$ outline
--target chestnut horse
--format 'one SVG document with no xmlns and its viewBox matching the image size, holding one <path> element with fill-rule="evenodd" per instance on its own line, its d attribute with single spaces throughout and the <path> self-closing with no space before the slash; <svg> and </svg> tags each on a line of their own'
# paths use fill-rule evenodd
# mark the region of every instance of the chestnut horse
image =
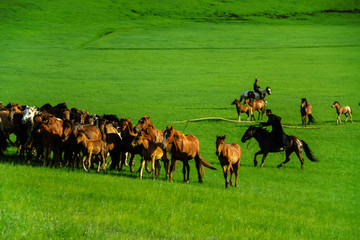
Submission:
<svg viewBox="0 0 360 240">
<path fill-rule="evenodd" d="M 247 120 L 248 122 L 250 118 L 250 114 L 251 116 L 253 115 L 253 111 L 251 106 L 247 105 L 242 105 L 240 101 L 237 99 L 236 99 L 230 104 L 232 105 L 236 105 L 236 107 L 238 115 L 238 121 L 241 121 L 241 113 L 246 113 L 248 117 Z"/>
<path fill-rule="evenodd" d="M 241 156 L 242 152 L 240 147 L 238 144 L 234 143 L 227 144 L 225 141 L 226 136 L 218 136 L 217 134 L 216 147 L 216 155 L 217 155 L 223 170 L 225 181 L 225 187 L 226 189 L 229 185 L 228 176 L 230 171 L 231 175 L 230 176 L 230 183 L 231 187 L 233 185 L 232 178 L 232 177 L 235 172 L 235 187 L 239 186 L 238 185 L 238 173 L 240 165 Z"/>
<path fill-rule="evenodd" d="M 198 178 L 200 183 L 203 183 L 202 177 L 204 170 L 203 166 L 211 169 L 216 170 L 212 165 L 200 156 L 200 151 L 199 140 L 195 136 L 190 134 L 186 135 L 181 132 L 176 130 L 171 126 L 167 126 L 164 133 L 163 144 L 168 152 L 170 152 L 172 156 L 171 158 L 170 175 L 170 181 L 173 181 L 172 177 L 175 169 L 176 160 L 181 160 L 183 163 L 183 174 L 185 182 L 189 182 L 189 175 L 190 167 L 188 161 L 195 158 L 195 163 L 198 173 Z"/>
<path fill-rule="evenodd" d="M 348 106 L 341 107 L 338 101 L 335 101 L 331 107 L 334 108 L 335 106 L 338 115 L 337 120 L 337 125 L 340 122 L 341 125 L 341 121 L 340 117 L 343 113 L 346 117 L 345 122 L 346 124 L 348 117 L 349 114 L 352 123 L 353 123 L 352 116 L 352 109 Z"/>
<path fill-rule="evenodd" d="M 252 120 L 252 118 L 255 122 L 254 112 L 257 111 L 258 111 L 259 115 L 258 116 L 258 120 L 260 119 L 260 115 L 261 115 L 261 119 L 263 119 L 263 115 L 265 111 L 265 105 L 266 107 L 265 100 L 261 99 L 252 101 L 251 99 L 246 99 L 246 101 L 252 108 L 252 114 L 250 120 Z"/>
<path fill-rule="evenodd" d="M 311 104 L 307 102 L 306 98 L 302 98 L 301 106 L 300 109 L 302 121 L 302 125 L 306 127 L 306 121 L 308 116 L 309 119 L 308 124 L 316 122 L 315 121 L 315 120 L 311 114 L 312 112 L 312 108 Z"/>
<path fill-rule="evenodd" d="M 90 171 L 91 161 L 92 155 L 93 155 L 99 158 L 98 167 L 97 172 L 99 172 L 102 165 L 103 171 L 106 171 L 106 143 L 101 140 L 89 140 L 85 134 L 86 133 L 82 130 L 78 130 L 78 135 L 76 139 L 77 144 L 79 144 L 82 148 L 82 150 L 84 154 L 83 160 L 82 162 L 84 170 L 88 172 Z M 87 162 L 88 168 L 87 169 L 85 165 L 86 163 L 84 162 Z M 87 157 L 87 161 L 86 160 Z"/>
<path fill-rule="evenodd" d="M 142 131 L 137 135 L 131 143 L 132 147 L 142 146 L 143 148 L 142 154 L 143 158 L 141 163 L 140 172 L 140 179 L 142 179 L 143 175 L 143 171 L 145 164 L 146 161 L 150 160 L 152 164 L 153 181 L 154 179 L 155 181 L 155 174 L 158 178 L 159 177 L 159 173 L 160 167 L 158 160 L 162 159 L 163 155 L 163 149 L 160 148 L 160 144 L 152 142 L 151 141 L 151 137 L 144 132 Z M 164 168 L 166 169 L 168 168 L 166 163 L 164 160 Z"/>
<path fill-rule="evenodd" d="M 250 126 L 244 134 L 241 140 L 243 142 L 245 142 L 253 137 L 258 141 L 261 150 L 255 153 L 254 160 L 254 166 L 257 167 L 257 162 L 256 158 L 258 154 L 263 154 L 262 162 L 261 167 L 263 167 L 265 159 L 269 152 L 278 152 L 277 148 L 273 145 L 274 141 L 271 133 L 261 127 Z M 305 150 L 306 155 L 311 161 L 315 162 L 319 161 L 313 156 L 306 142 L 300 139 L 295 136 L 289 136 L 290 143 L 285 149 L 286 153 L 286 157 L 285 161 L 278 166 L 279 169 L 281 167 L 290 160 L 290 155 L 294 152 L 296 153 L 301 163 L 301 168 L 303 169 L 304 160 L 302 156 L 302 151 Z"/>
</svg>

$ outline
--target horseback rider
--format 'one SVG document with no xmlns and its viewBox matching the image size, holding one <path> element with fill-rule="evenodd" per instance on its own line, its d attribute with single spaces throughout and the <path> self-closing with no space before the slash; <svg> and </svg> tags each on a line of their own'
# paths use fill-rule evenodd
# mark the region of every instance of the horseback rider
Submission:
<svg viewBox="0 0 360 240">
<path fill-rule="evenodd" d="M 258 93 L 260 97 L 261 100 L 263 98 L 262 94 L 260 90 L 261 89 L 259 85 L 258 84 L 258 80 L 256 77 L 254 85 L 254 92 Z"/>
<path fill-rule="evenodd" d="M 274 114 L 271 113 L 273 112 L 269 109 L 266 109 L 266 115 L 268 116 L 268 120 L 265 124 L 264 122 L 260 123 L 263 126 L 272 126 L 272 130 L 271 133 L 273 137 L 274 141 L 275 148 L 281 150 L 279 151 L 283 151 L 287 145 L 288 146 L 290 144 L 289 137 L 284 132 L 281 123 L 281 117 L 278 116 Z"/>
</svg>

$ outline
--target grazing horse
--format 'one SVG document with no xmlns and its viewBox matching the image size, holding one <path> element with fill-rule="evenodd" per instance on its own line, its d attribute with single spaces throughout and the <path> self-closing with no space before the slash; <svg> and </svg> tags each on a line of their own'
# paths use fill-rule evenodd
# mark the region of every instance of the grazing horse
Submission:
<svg viewBox="0 0 360 240">
<path fill-rule="evenodd" d="M 170 181 L 173 182 L 172 176 L 175 169 L 176 160 L 181 160 L 183 163 L 183 174 L 185 182 L 189 182 L 189 175 L 190 167 L 188 163 L 189 160 L 194 159 L 198 174 L 199 183 L 203 183 L 202 177 L 204 170 L 203 166 L 211 169 L 216 170 L 212 165 L 200 156 L 200 151 L 199 140 L 195 136 L 190 134 L 186 135 L 181 132 L 174 129 L 173 127 L 167 126 L 167 127 L 164 133 L 163 144 L 168 152 L 170 152 L 172 156 L 171 158 L 170 175 Z"/>
<path fill-rule="evenodd" d="M 261 120 L 263 117 L 263 115 L 265 111 L 265 107 L 266 105 L 265 100 L 262 99 L 251 101 L 251 99 L 246 99 L 246 101 L 252 108 L 252 114 L 250 120 L 254 119 L 255 122 L 254 112 L 257 111 L 258 111 L 259 115 L 258 116 L 258 121 L 260 118 L 260 114 L 261 116 Z"/>
<path fill-rule="evenodd" d="M 227 144 L 225 141 L 226 136 L 217 136 L 216 145 L 216 155 L 217 155 L 223 170 L 225 181 L 225 187 L 226 189 L 229 185 L 228 176 L 230 171 L 231 174 L 230 179 L 230 183 L 231 187 L 233 185 L 232 178 L 232 177 L 235 172 L 235 187 L 239 186 L 238 185 L 238 173 L 240 165 L 241 156 L 242 152 L 240 147 L 238 144 L 234 143 Z"/>
<path fill-rule="evenodd" d="M 251 90 L 248 90 L 241 93 L 240 98 L 240 102 L 244 99 L 250 99 L 248 98 L 256 99 L 264 99 L 266 95 L 266 94 L 271 95 L 271 89 L 270 87 L 266 87 L 265 89 L 260 90 L 260 91 L 264 97 L 262 98 L 260 96 L 258 93 Z"/>
<path fill-rule="evenodd" d="M 242 137 L 241 142 L 245 142 L 253 137 L 258 141 L 261 150 L 255 153 L 254 160 L 254 166 L 257 166 L 257 162 L 256 158 L 258 154 L 263 154 L 262 162 L 261 167 L 263 167 L 265 159 L 269 152 L 278 152 L 277 148 L 273 145 L 274 141 L 271 133 L 264 129 L 260 127 L 250 126 L 247 130 Z M 281 167 L 290 160 L 290 155 L 295 151 L 301 163 L 301 168 L 303 169 L 304 160 L 302 156 L 302 151 L 305 150 L 306 155 L 311 161 L 315 162 L 319 161 L 313 156 L 306 142 L 301 140 L 295 136 L 289 136 L 290 140 L 290 144 L 285 148 L 286 153 L 286 157 L 285 161 L 278 166 L 279 169 Z"/>
<path fill-rule="evenodd" d="M 76 139 L 77 143 L 82 146 L 82 150 L 84 154 L 83 161 L 82 160 L 84 170 L 88 172 L 90 171 L 91 163 L 91 159 L 92 155 L 93 155 L 99 158 L 98 167 L 97 172 L 99 172 L 102 165 L 103 171 L 106 171 L 106 143 L 101 140 L 89 140 L 83 131 L 80 130 Z M 87 157 L 87 163 L 88 167 L 87 169 L 85 165 L 86 159 Z"/>
<path fill-rule="evenodd" d="M 337 120 L 337 125 L 340 122 L 341 125 L 341 121 L 340 117 L 343 113 L 346 117 L 345 122 L 346 124 L 348 117 L 349 114 L 352 123 L 353 123 L 352 116 L 352 109 L 348 106 L 341 107 L 338 101 L 335 101 L 331 107 L 334 108 L 335 106 L 338 115 Z"/>
<path fill-rule="evenodd" d="M 155 143 L 151 141 L 151 137 L 144 132 L 142 131 L 135 137 L 131 143 L 132 147 L 142 146 L 143 148 L 142 154 L 143 158 L 141 163 L 140 172 L 140 179 L 142 179 L 143 175 L 143 171 L 145 164 L 146 161 L 149 160 L 151 161 L 152 165 L 153 180 L 155 180 L 155 174 L 158 178 L 159 176 L 159 171 L 160 166 L 158 160 L 162 159 L 163 157 L 163 150 L 158 143 Z M 167 169 L 167 164 L 165 160 L 164 163 L 164 168 Z"/>
<path fill-rule="evenodd" d="M 309 119 L 308 124 L 316 122 L 315 121 L 315 120 L 311 114 L 312 112 L 312 108 L 311 104 L 307 102 L 306 98 L 302 98 L 301 106 L 300 109 L 302 121 L 302 126 L 305 126 L 306 128 L 306 124 L 307 116 Z"/>
<path fill-rule="evenodd" d="M 230 104 L 232 105 L 236 105 L 236 107 L 238 115 L 238 121 L 241 121 L 241 113 L 246 113 L 248 117 L 247 120 L 248 122 L 250 118 L 250 114 L 252 117 L 253 113 L 253 110 L 251 106 L 247 105 L 243 105 L 240 103 L 242 102 L 237 99 L 236 99 Z"/>
</svg>

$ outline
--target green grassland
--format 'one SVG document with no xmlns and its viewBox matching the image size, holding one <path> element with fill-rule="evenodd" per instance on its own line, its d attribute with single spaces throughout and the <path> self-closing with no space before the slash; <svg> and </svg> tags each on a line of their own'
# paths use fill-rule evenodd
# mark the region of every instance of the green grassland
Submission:
<svg viewBox="0 0 360 240">
<path fill-rule="evenodd" d="M 241 1 L 170 1 L 102 1 L 5 1 L 0 2 L 0 65 L 1 101 L 41 106 L 47 102 L 54 104 L 65 102 L 71 107 L 86 109 L 91 113 L 110 114 L 131 118 L 134 124 L 144 115 L 150 116 L 156 127 L 162 129 L 169 125 L 199 138 L 202 155 L 219 170 L 206 170 L 203 184 L 197 183 L 195 164 L 191 161 L 190 184 L 182 183 L 182 163 L 178 163 L 173 184 L 162 180 L 152 181 L 151 173 L 140 180 L 126 168 L 123 172 L 87 173 L 79 170 L 41 168 L 36 163 L 29 166 L 15 156 L 15 149 L 11 148 L 0 159 L 0 239 L 356 239 L 360 238 L 359 210 L 360 108 L 359 103 L 360 43 L 360 5 L 358 1 Z M 259 78 L 261 87 L 271 86 L 273 94 L 267 97 L 269 108 L 282 117 L 283 124 L 301 126 L 300 101 L 305 96 L 311 104 L 318 129 L 285 129 L 286 133 L 297 136 L 307 142 L 320 162 L 314 163 L 306 159 L 303 171 L 296 156 L 280 170 L 275 167 L 286 158 L 282 153 L 269 154 L 263 169 L 253 167 L 253 155 L 259 148 L 254 140 L 244 144 L 239 140 L 250 124 L 209 120 L 189 123 L 168 123 L 173 121 L 207 117 L 237 118 L 235 107 L 229 104 L 243 91 L 251 88 L 255 78 Z M 228 142 L 237 142 L 243 151 L 239 176 L 239 188 L 224 189 L 224 180 L 215 152 L 216 135 L 225 135 Z M 330 107 L 335 100 L 352 107 L 354 122 L 336 126 L 336 111 Z M 140 157 L 136 157 L 136 168 Z"/>
</svg>

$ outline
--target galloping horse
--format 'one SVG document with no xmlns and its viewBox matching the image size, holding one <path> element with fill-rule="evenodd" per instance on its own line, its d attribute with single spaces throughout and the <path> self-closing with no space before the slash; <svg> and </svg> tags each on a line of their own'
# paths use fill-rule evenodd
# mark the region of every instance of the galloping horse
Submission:
<svg viewBox="0 0 360 240">
<path fill-rule="evenodd" d="M 217 155 L 223 170 L 225 181 L 225 187 L 226 189 L 229 185 L 228 176 L 230 171 L 231 174 L 230 179 L 230 183 L 231 187 L 233 185 L 232 178 L 232 177 L 235 172 L 235 187 L 239 186 L 238 185 L 238 173 L 240 165 L 241 156 L 242 152 L 240 147 L 238 144 L 234 143 L 227 144 L 225 141 L 226 136 L 217 136 L 216 145 L 216 155 Z"/>
<path fill-rule="evenodd" d="M 188 163 L 189 160 L 194 159 L 198 173 L 198 179 L 201 184 L 203 182 L 202 177 L 204 170 L 203 166 L 211 169 L 216 170 L 213 166 L 200 156 L 200 151 L 199 140 L 195 136 L 190 134 L 186 135 L 181 132 L 174 129 L 173 127 L 167 126 L 167 127 L 164 133 L 163 144 L 168 152 L 170 152 L 172 156 L 171 158 L 170 175 L 170 181 L 173 182 L 172 176 L 175 169 L 176 160 L 181 160 L 183 163 L 183 174 L 185 182 L 189 182 L 189 175 L 190 167 Z"/>
<path fill-rule="evenodd" d="M 302 98 L 301 106 L 300 109 L 302 121 L 302 125 L 306 127 L 306 121 L 308 116 L 309 119 L 308 124 L 316 122 L 315 121 L 315 120 L 311 114 L 312 112 L 312 108 L 311 104 L 307 102 L 306 98 Z"/>
<path fill-rule="evenodd" d="M 258 141 L 261 150 L 255 153 L 254 160 L 254 166 L 257 167 L 257 162 L 256 158 L 258 154 L 263 154 L 262 162 L 261 167 L 263 167 L 265 159 L 269 152 L 278 152 L 277 148 L 273 145 L 274 141 L 273 142 L 272 134 L 265 129 L 260 127 L 250 126 L 244 134 L 241 140 L 243 142 L 245 142 L 253 137 Z M 303 169 L 304 160 L 302 156 L 302 151 L 305 150 L 306 155 L 311 161 L 315 162 L 319 161 L 313 156 L 306 142 L 301 140 L 295 136 L 289 136 L 290 140 L 290 144 L 285 148 L 286 153 L 286 157 L 285 161 L 278 166 L 279 169 L 281 167 L 290 160 L 290 155 L 295 151 L 301 163 L 301 168 Z"/>
<path fill-rule="evenodd" d="M 260 92 L 265 96 L 261 98 L 259 94 L 258 93 L 251 90 L 248 90 L 241 93 L 240 97 L 240 101 L 243 101 L 241 100 L 250 98 L 255 99 L 264 99 L 266 95 L 266 94 L 271 95 L 271 89 L 270 87 L 266 87 L 265 89 L 260 90 Z"/>
<path fill-rule="evenodd" d="M 349 114 L 352 123 L 353 123 L 352 116 L 352 109 L 348 106 L 341 107 L 338 101 L 335 101 L 331 107 L 333 108 L 336 107 L 336 110 L 338 115 L 337 120 L 337 125 L 340 122 L 341 125 L 341 121 L 340 116 L 343 114 L 345 114 L 346 117 L 345 122 L 346 124 L 348 117 Z"/>
</svg>

